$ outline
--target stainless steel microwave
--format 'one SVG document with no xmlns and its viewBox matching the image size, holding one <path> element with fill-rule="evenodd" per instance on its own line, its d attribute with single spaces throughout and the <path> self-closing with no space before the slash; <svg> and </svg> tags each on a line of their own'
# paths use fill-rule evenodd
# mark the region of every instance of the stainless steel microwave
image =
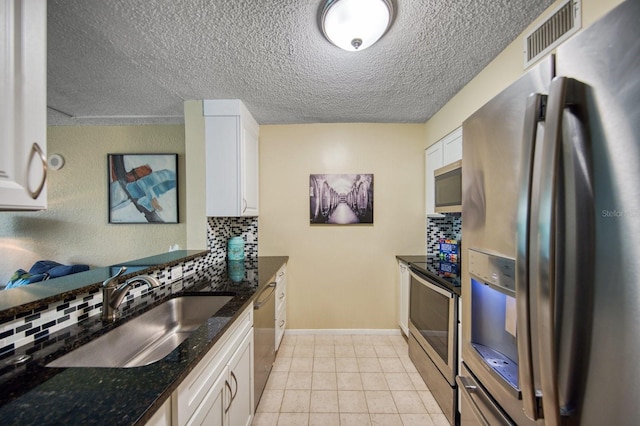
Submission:
<svg viewBox="0 0 640 426">
<path fill-rule="evenodd" d="M 440 213 L 445 213 L 462 212 L 462 161 L 459 160 L 434 171 L 435 185 L 434 191 L 435 205 L 435 212 Z"/>
</svg>

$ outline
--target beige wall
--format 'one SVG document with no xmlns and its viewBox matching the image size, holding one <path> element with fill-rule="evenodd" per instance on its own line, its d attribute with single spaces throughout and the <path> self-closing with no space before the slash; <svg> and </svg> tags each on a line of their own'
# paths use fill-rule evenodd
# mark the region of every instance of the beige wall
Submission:
<svg viewBox="0 0 640 426">
<path fill-rule="evenodd" d="M 260 188 L 259 255 L 290 255 L 288 270 L 288 329 L 397 329 L 396 254 L 425 254 L 425 245 L 423 131 L 423 124 L 310 124 L 312 125 L 260 126 Z M 317 173 L 374 173 L 374 224 L 346 226 L 309 225 L 309 175 Z"/>
<path fill-rule="evenodd" d="M 17 268 L 27 269 L 38 259 L 49 259 L 64 263 L 84 263 L 96 266 L 105 266 L 122 261 L 145 257 L 167 251 L 170 245 L 177 244 L 185 248 L 184 196 L 181 196 L 180 213 L 182 223 L 161 225 L 111 225 L 107 223 L 107 153 L 179 153 L 179 194 L 184 194 L 184 127 L 180 125 L 156 125 L 152 126 L 108 126 L 48 127 L 48 153 L 60 153 L 65 159 L 65 166 L 58 171 L 50 170 L 48 185 L 48 210 L 42 212 L 0 213 L 0 281 L 6 281 Z"/>
<path fill-rule="evenodd" d="M 472 113 L 524 73 L 522 51 L 523 39 L 521 35 L 424 125 L 405 125 L 326 124 L 287 126 L 260 126 L 261 199 L 259 225 L 259 255 L 289 254 L 288 327 L 293 329 L 352 328 L 396 328 L 397 296 L 395 290 L 396 254 L 421 254 L 425 252 L 424 185 L 423 150 L 459 126 Z M 335 227 L 309 226 L 308 174 L 327 172 L 375 172 L 375 223 L 373 227 Z M 582 0 L 583 29 L 623 0 Z"/>
<path fill-rule="evenodd" d="M 533 23 L 513 42 L 480 73 L 469 83 L 426 123 L 426 140 L 425 147 L 428 147 L 461 125 L 465 119 L 524 73 L 523 48 L 524 36 L 540 19 Z M 622 0 L 582 0 L 582 28 L 586 28 L 601 16 L 618 4 L 622 3 Z M 547 9 L 552 11 L 560 2 L 556 2 Z M 546 17 L 546 12 L 540 16 Z"/>
</svg>

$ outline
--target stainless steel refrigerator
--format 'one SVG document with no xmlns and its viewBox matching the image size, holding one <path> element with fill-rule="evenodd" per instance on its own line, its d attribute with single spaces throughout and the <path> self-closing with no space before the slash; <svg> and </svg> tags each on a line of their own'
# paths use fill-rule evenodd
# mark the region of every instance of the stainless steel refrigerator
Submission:
<svg viewBox="0 0 640 426">
<path fill-rule="evenodd" d="M 640 422 L 640 397 L 635 387 L 640 383 L 640 179 L 640 1 L 628 0 L 558 48 L 555 56 L 545 60 L 471 116 L 463 123 L 463 182 L 462 367 L 457 380 L 461 392 L 461 424 L 532 424 L 631 425 Z"/>
</svg>

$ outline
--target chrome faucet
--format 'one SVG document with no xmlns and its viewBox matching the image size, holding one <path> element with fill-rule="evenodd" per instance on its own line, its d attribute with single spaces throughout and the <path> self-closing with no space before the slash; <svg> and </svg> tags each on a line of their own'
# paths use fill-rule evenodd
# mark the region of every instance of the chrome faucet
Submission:
<svg viewBox="0 0 640 426">
<path fill-rule="evenodd" d="M 102 289 L 103 293 L 103 308 L 101 317 L 103 321 L 114 321 L 118 316 L 118 311 L 117 309 L 122 302 L 128 291 L 133 284 L 137 282 L 145 283 L 151 288 L 155 288 L 160 286 L 160 282 L 154 277 L 147 275 L 142 275 L 131 278 L 118 286 L 117 282 L 118 277 L 124 273 L 127 268 L 123 266 L 116 274 L 104 281 Z"/>
</svg>

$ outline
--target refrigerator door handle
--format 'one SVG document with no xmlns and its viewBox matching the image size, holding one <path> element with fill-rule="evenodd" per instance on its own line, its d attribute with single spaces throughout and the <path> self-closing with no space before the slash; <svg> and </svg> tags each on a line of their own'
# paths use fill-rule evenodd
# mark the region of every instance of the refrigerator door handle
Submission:
<svg viewBox="0 0 640 426">
<path fill-rule="evenodd" d="M 525 415 L 534 420 L 540 418 L 535 390 L 532 357 L 531 311 L 533 302 L 530 297 L 529 268 L 529 257 L 531 204 L 538 201 L 531 198 L 533 177 L 535 164 L 535 149 L 539 123 L 544 121 L 544 113 L 547 95 L 533 93 L 527 98 L 520 169 L 519 195 L 517 216 L 516 247 L 516 300 L 517 320 L 519 386 L 522 393 L 523 407 Z"/>
<path fill-rule="evenodd" d="M 542 171 L 540 183 L 540 208 L 537 220 L 538 242 L 537 295 L 538 336 L 540 366 L 540 376 L 545 424 L 551 426 L 563 424 L 563 416 L 570 416 L 576 411 L 587 358 L 591 290 L 594 242 L 593 192 L 586 108 L 586 86 L 576 80 L 564 77 L 557 77 L 551 82 L 544 140 L 542 150 Z"/>
</svg>

